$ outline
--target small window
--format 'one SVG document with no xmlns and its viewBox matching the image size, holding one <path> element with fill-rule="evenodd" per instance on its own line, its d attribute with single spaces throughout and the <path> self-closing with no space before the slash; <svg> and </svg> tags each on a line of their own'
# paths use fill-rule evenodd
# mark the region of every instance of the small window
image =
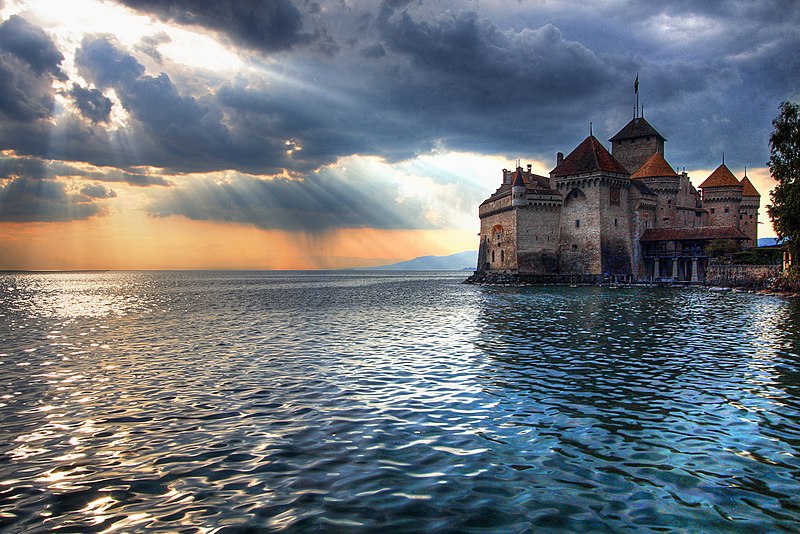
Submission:
<svg viewBox="0 0 800 534">
<path fill-rule="evenodd" d="M 724 213 L 728 213 L 729 212 L 729 208 L 727 207 L 724 208 Z"/>
<path fill-rule="evenodd" d="M 715 212 L 715 208 L 711 208 L 710 211 L 711 214 L 714 214 Z"/>
<path fill-rule="evenodd" d="M 614 226 L 617 227 L 618 227 L 618 219 L 614 219 Z"/>
<path fill-rule="evenodd" d="M 572 250 L 575 251 L 577 251 L 578 248 L 576 244 L 573 244 L 572 246 Z"/>
<path fill-rule="evenodd" d="M 493 264 L 495 261 L 495 253 L 493 250 L 491 254 L 491 260 Z"/>
<path fill-rule="evenodd" d="M 500 254 L 501 262 L 504 262 L 504 250 L 501 249 Z"/>
<path fill-rule="evenodd" d="M 580 227 L 580 220 L 576 220 L 575 223 L 576 228 Z"/>
<path fill-rule="evenodd" d="M 748 217 L 751 219 L 753 219 L 753 215 L 752 214 Z"/>
</svg>

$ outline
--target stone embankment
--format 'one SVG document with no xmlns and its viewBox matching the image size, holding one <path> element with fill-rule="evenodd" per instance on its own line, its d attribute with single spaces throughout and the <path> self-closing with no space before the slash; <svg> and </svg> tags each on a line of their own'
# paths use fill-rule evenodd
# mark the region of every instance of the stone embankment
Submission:
<svg viewBox="0 0 800 534">
<path fill-rule="evenodd" d="M 771 288 L 779 278 L 781 273 L 781 266 L 771 265 L 731 265 L 713 264 L 708 267 L 706 274 L 705 285 L 717 287 L 730 287 L 756 289 L 762 289 Z"/>
<path fill-rule="evenodd" d="M 601 278 L 595 275 L 526 275 L 520 274 L 476 271 L 475 273 L 466 279 L 463 283 L 477 285 L 510 286 L 535 286 L 558 285 L 595 285 L 601 282 Z"/>
</svg>

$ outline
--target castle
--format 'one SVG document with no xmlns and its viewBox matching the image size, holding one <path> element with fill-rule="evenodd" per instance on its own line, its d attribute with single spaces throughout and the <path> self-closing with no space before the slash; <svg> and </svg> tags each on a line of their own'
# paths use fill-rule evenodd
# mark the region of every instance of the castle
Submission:
<svg viewBox="0 0 800 534">
<path fill-rule="evenodd" d="M 677 173 L 664 158 L 664 137 L 636 112 L 633 119 L 610 139 L 611 153 L 591 134 L 565 157 L 559 151 L 555 167 L 547 177 L 534 174 L 531 165 L 503 171 L 501 186 L 478 207 L 481 224 L 477 277 L 494 274 L 519 276 L 533 282 L 660 281 L 699 283 L 703 281 L 708 262 L 706 246 L 714 240 L 732 240 L 745 248 L 757 246 L 757 230 L 760 195 L 746 175 L 740 180 L 722 163 L 697 189 L 693 186 L 686 172 Z"/>
</svg>

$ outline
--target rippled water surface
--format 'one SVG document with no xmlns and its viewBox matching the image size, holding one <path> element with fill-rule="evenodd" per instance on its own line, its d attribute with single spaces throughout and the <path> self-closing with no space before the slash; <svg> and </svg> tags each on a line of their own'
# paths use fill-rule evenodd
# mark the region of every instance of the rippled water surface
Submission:
<svg viewBox="0 0 800 534">
<path fill-rule="evenodd" d="M 0 275 L 0 527 L 12 531 L 240 530 L 450 532 L 676 530 L 791 531 L 800 529 L 800 302 L 775 297 L 694 290 L 583 288 L 487 288 L 459 285 L 464 273 L 176 273 Z"/>
</svg>

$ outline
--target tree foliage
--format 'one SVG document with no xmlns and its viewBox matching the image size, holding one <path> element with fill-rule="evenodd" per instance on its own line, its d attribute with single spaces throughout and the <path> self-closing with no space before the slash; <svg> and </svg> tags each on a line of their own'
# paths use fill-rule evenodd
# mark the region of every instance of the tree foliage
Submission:
<svg viewBox="0 0 800 534">
<path fill-rule="evenodd" d="M 738 252 L 741 251 L 740 245 L 735 241 L 728 239 L 714 239 L 705 247 L 705 251 L 708 256 L 714 259 L 719 260 L 725 257 Z"/>
<path fill-rule="evenodd" d="M 794 258 L 800 259 L 800 189 L 800 105 L 790 102 L 783 102 L 780 106 L 780 112 L 777 118 L 772 122 L 774 129 L 770 137 L 770 159 L 769 164 L 772 176 L 779 183 L 770 194 L 772 205 L 766 207 L 778 236 L 787 241 Z"/>
</svg>

